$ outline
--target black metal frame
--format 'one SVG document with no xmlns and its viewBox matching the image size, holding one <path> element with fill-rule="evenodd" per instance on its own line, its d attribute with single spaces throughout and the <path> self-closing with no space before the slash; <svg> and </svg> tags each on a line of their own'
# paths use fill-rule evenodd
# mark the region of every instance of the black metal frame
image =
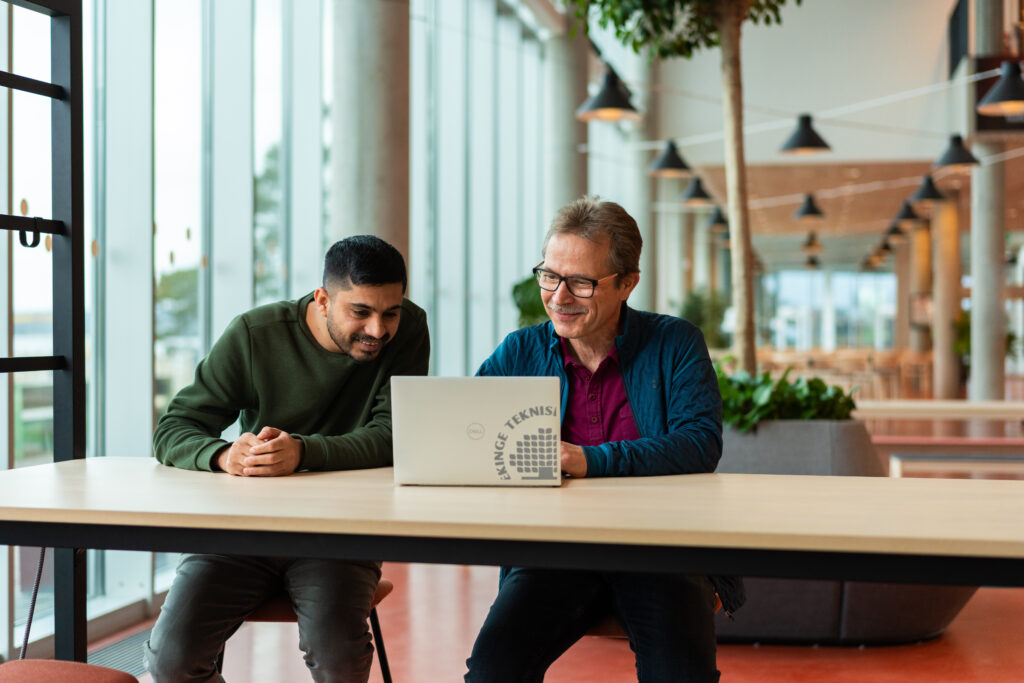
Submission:
<svg viewBox="0 0 1024 683">
<path fill-rule="evenodd" d="M 41 231 L 53 235 L 53 357 L 0 359 L 0 372 L 53 370 L 54 461 L 85 458 L 84 272 L 83 189 L 82 9 L 80 0 L 5 0 L 10 3 L 51 17 L 51 84 L 0 71 L 0 86 L 51 98 L 52 219 L 45 219 L 0 215 L 0 229 L 20 231 L 23 246 L 38 246 Z M 72 547 L 56 548 L 54 562 L 55 627 L 55 655 L 58 659 L 86 661 L 86 589 L 85 556 L 72 543 Z M 25 540 L 32 545 L 40 545 L 39 538 Z M 26 237 L 29 232 L 33 233 L 31 244 Z"/>
<path fill-rule="evenodd" d="M 0 521 L 0 539 L 8 543 L 38 543 L 40 539 L 55 547 L 72 545 L 101 549 L 189 552 L 290 557 L 298 556 L 358 560 L 386 559 L 390 561 L 485 565 L 522 565 L 561 569 L 589 568 L 607 571 L 637 571 L 707 574 L 730 574 L 755 577 L 841 579 L 895 583 L 1004 586 L 1024 586 L 1024 558 L 868 552 L 667 546 L 616 543 L 570 542 L 424 537 L 378 534 L 344 534 L 106 524 L 71 524 L 63 522 Z"/>
</svg>

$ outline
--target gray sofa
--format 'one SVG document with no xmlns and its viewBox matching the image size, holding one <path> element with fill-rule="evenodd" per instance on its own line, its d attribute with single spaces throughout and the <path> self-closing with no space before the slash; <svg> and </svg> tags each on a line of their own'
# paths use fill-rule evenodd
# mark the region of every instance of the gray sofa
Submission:
<svg viewBox="0 0 1024 683">
<path fill-rule="evenodd" d="M 719 641 L 779 643 L 869 645 L 913 642 L 939 636 L 978 588 L 974 587 L 897 584 L 850 581 L 746 578 L 747 602 L 731 619 L 720 613 L 716 623 Z M 862 422 L 852 421 L 772 421 L 759 424 L 756 434 L 741 434 L 730 428 L 725 429 L 723 456 L 716 471 L 730 473 L 798 474 L 852 476 L 886 476 L 886 470 L 877 456 Z"/>
</svg>

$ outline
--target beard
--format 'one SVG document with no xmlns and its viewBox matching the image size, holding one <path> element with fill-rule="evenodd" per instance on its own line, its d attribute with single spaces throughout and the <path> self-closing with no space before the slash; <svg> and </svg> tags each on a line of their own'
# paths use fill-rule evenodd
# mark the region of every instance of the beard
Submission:
<svg viewBox="0 0 1024 683">
<path fill-rule="evenodd" d="M 354 361 L 361 363 L 368 363 L 374 361 L 379 355 L 383 348 L 392 336 L 386 333 L 380 338 L 362 334 L 352 334 L 346 338 L 341 332 L 334 327 L 329 317 L 326 322 L 328 335 L 343 353 L 352 357 Z M 379 346 L 374 350 L 370 351 L 357 347 L 358 342 L 379 343 Z"/>
</svg>

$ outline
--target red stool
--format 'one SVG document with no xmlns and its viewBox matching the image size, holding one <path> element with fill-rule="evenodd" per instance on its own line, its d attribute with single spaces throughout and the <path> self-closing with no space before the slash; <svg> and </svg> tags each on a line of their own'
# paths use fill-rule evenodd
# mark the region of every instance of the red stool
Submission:
<svg viewBox="0 0 1024 683">
<path fill-rule="evenodd" d="M 90 683 L 138 683 L 138 679 L 130 674 L 109 668 L 77 662 L 65 661 L 25 659 L 12 661 L 0 665 L 0 683 L 55 683 L 59 682 Z"/>
</svg>

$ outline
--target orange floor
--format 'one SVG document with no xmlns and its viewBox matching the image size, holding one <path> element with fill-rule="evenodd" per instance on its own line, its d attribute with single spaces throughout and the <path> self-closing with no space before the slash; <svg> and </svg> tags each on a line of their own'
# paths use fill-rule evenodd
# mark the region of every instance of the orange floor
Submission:
<svg viewBox="0 0 1024 683">
<path fill-rule="evenodd" d="M 982 589 L 977 593 L 940 639 L 907 646 L 856 648 L 724 645 L 719 648 L 718 663 L 724 681 L 740 683 L 806 682 L 924 682 L 991 683 L 1024 681 L 1024 589 Z M 461 680 L 473 640 L 494 595 L 497 569 L 480 567 L 386 564 L 384 573 L 396 583 L 396 590 L 379 608 L 386 647 L 396 683 L 429 683 Z M 265 683 L 302 682 L 310 680 L 303 666 L 294 624 L 246 624 L 228 644 L 224 675 L 231 683 Z M 552 667 L 545 681 L 552 683 L 635 680 L 632 656 L 625 641 L 589 637 L 577 644 Z M 371 681 L 381 681 L 375 661 Z"/>
</svg>

